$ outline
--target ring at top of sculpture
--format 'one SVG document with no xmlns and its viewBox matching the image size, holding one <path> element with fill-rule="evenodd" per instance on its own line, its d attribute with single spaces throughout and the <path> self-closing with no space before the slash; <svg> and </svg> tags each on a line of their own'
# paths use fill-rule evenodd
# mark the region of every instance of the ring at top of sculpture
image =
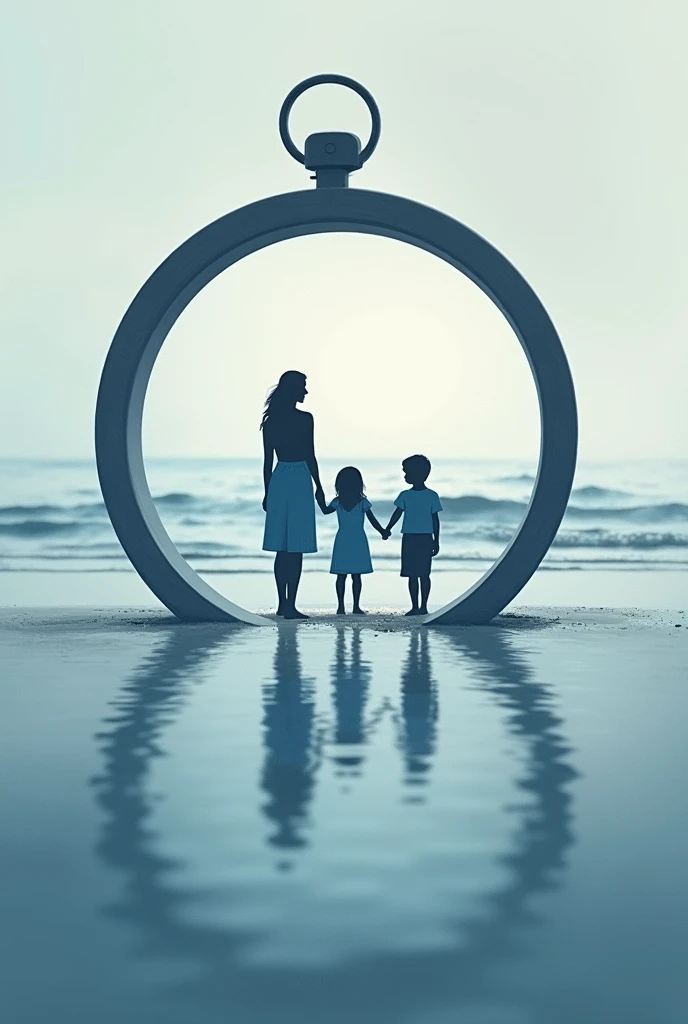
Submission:
<svg viewBox="0 0 688 1024">
<path fill-rule="evenodd" d="M 153 365 L 167 334 L 188 303 L 216 276 L 249 254 L 283 240 L 316 233 L 349 231 L 391 237 L 431 252 L 462 272 L 486 293 L 509 321 L 529 360 L 540 404 L 541 436 L 539 465 L 532 496 L 519 528 L 500 558 L 469 590 L 424 620 L 437 623 L 486 623 L 510 603 L 532 576 L 550 547 L 566 509 L 575 470 L 577 443 L 577 415 L 573 383 L 562 344 L 541 302 L 519 272 L 493 246 L 458 221 L 431 208 L 394 195 L 348 188 L 348 178 L 371 154 L 379 138 L 380 116 L 373 97 L 359 84 L 343 76 L 321 75 L 302 82 L 286 98 L 280 116 L 280 133 L 289 152 L 315 174 L 316 187 L 263 199 L 223 216 L 188 239 L 157 268 L 133 300 L 117 329 L 105 362 L 98 394 L 95 429 L 97 466 L 104 501 L 117 536 L 137 572 L 162 603 L 181 619 L 196 621 L 234 621 L 270 625 L 271 620 L 245 610 L 218 593 L 188 565 L 169 538 L 156 511 L 146 479 L 142 450 L 142 418 L 146 391 Z M 326 82 L 346 85 L 365 98 L 373 121 L 371 138 L 362 152 L 358 138 L 348 133 L 318 133 L 308 138 L 302 155 L 289 136 L 288 116 L 295 99 L 310 86 Z"/>
</svg>

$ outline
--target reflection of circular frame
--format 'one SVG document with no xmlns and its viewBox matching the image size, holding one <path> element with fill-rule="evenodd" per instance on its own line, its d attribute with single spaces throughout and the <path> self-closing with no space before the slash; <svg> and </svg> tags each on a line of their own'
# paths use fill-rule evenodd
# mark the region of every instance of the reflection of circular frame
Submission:
<svg viewBox="0 0 688 1024">
<path fill-rule="evenodd" d="M 180 555 L 162 526 L 147 485 L 142 452 L 142 418 L 146 389 L 154 362 L 168 332 L 189 302 L 221 272 L 244 257 L 274 243 L 309 234 L 344 231 L 380 235 L 400 240 L 435 254 L 465 274 L 487 294 L 507 318 L 525 350 L 536 384 L 541 412 L 541 443 L 538 473 L 530 503 L 515 536 L 492 568 L 467 592 L 428 617 L 426 621 L 464 623 L 488 622 L 517 595 L 538 567 L 558 529 L 569 498 L 576 461 L 577 417 L 573 385 L 566 357 L 554 327 L 535 293 L 510 263 L 486 241 L 459 222 L 428 207 L 393 195 L 346 188 L 320 188 L 270 197 L 230 213 L 193 235 L 160 265 L 133 300 L 114 337 L 101 378 L 96 415 L 96 454 L 103 497 L 117 536 L 138 573 L 163 604 L 181 618 L 189 620 L 239 620 L 257 624 L 269 622 L 229 601 L 204 582 Z"/>
<path fill-rule="evenodd" d="M 344 1018 L 355 1021 L 369 1009 L 371 1001 L 385 1005 L 389 1019 L 399 1019 L 415 1010 L 426 1019 L 437 999 L 457 999 L 458 1020 L 461 1008 L 499 998 L 498 968 L 525 955 L 527 931 L 544 920 L 531 912 L 533 898 L 561 887 L 574 841 L 572 795 L 568 788 L 578 774 L 568 758 L 571 752 L 550 686 L 541 684 L 507 629 L 452 630 L 446 638 L 454 661 L 460 666 L 472 665 L 470 686 L 482 689 L 504 714 L 505 735 L 517 743 L 519 770 L 515 781 L 527 798 L 517 804 L 509 851 L 500 859 L 506 870 L 503 886 L 484 894 L 479 914 L 458 915 L 450 900 L 442 909 L 442 923 L 449 947 L 409 949 L 402 961 L 395 955 L 370 953 L 364 962 L 351 956 L 335 967 L 326 967 L 289 992 L 298 1020 L 321 1019 L 323 1006 L 335 1002 Z M 183 956 L 198 967 L 189 981 L 175 986 L 175 999 L 196 1000 L 194 1020 L 205 1019 L 203 1009 L 232 1001 L 237 1020 L 265 1020 L 265 1005 L 285 1006 L 284 968 L 273 963 L 256 975 L 242 970 L 243 955 L 256 936 L 231 919 L 205 924 L 183 914 L 191 890 L 179 886 L 179 872 L 191 865 L 178 859 L 173 873 L 154 817 L 155 803 L 148 793 L 148 777 L 157 757 L 164 756 L 165 732 L 175 720 L 194 687 L 205 683 L 207 659 L 219 653 L 230 665 L 235 634 L 201 629 L 166 629 L 161 642 L 128 677 L 98 735 L 103 769 L 91 783 L 103 814 L 96 854 L 107 866 L 125 874 L 116 908 L 108 907 L 108 917 L 135 929 L 150 956 Z M 299 675 L 296 653 L 297 672 L 276 654 L 274 680 L 286 683 L 290 694 Z M 288 785 L 282 784 L 276 791 L 292 811 Z M 277 642 L 296 646 L 296 634 L 283 632 Z M 305 761 L 310 778 L 318 758 Z M 260 985 L 261 999 L 256 1002 L 256 985 Z"/>
</svg>

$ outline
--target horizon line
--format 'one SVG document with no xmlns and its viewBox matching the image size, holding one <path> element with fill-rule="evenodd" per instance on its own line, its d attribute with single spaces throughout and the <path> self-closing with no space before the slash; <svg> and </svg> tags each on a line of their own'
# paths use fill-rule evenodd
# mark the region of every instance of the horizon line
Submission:
<svg viewBox="0 0 688 1024">
<path fill-rule="evenodd" d="M 262 453 L 219 455 L 200 454 L 196 455 L 184 454 L 154 454 L 144 455 L 144 461 L 216 461 L 220 462 L 241 461 L 251 461 L 262 462 Z M 578 462 L 593 463 L 619 462 L 617 461 L 688 463 L 688 457 L 675 455 L 613 455 L 579 455 Z M 52 454 L 12 455 L 0 453 L 0 462 L 95 462 L 95 453 L 62 455 Z M 440 455 L 430 457 L 433 462 L 489 462 L 528 461 L 537 469 L 538 459 L 530 455 L 508 455 L 504 456 L 484 455 Z M 345 461 L 349 460 L 372 461 L 398 460 L 402 458 L 398 453 L 385 455 L 355 454 L 335 454 L 318 455 L 318 461 Z"/>
</svg>

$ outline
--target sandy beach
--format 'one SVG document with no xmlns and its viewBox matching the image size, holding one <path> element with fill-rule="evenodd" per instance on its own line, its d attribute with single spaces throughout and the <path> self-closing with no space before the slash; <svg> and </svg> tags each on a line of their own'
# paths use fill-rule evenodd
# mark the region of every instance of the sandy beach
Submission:
<svg viewBox="0 0 688 1024">
<path fill-rule="evenodd" d="M 0 629 L 6 637 L 18 631 L 33 635 L 60 637 L 74 631 L 85 636 L 95 631 L 135 632 L 142 627 L 173 629 L 185 633 L 196 631 L 230 635 L 234 632 L 255 631 L 238 624 L 183 623 L 164 608 L 147 606 L 138 607 L 32 607 L 0 608 Z M 551 637 L 561 630 L 593 630 L 597 633 L 619 633 L 629 629 L 659 635 L 665 630 L 688 627 L 687 610 L 662 611 L 640 608 L 533 607 L 527 606 L 504 612 L 486 626 L 462 627 L 428 627 L 441 634 L 476 635 L 504 629 L 516 635 L 532 630 L 546 630 Z M 266 608 L 256 611 L 272 621 L 280 632 L 320 630 L 325 627 L 360 629 L 382 632 L 406 633 L 427 630 L 423 616 L 408 618 L 396 608 L 376 609 L 362 616 L 339 616 L 324 608 L 309 609 L 310 617 L 303 621 L 285 621 Z M 257 627 L 259 635 L 268 631 Z M 684 634 L 672 634 L 678 639 Z"/>
<path fill-rule="evenodd" d="M 396 613 L 343 618 L 327 614 L 264 628 L 180 623 L 165 611 L 140 605 L 126 608 L 14 608 L 0 612 L 0 653 L 3 669 L 2 767 L 3 1001 L 11 1024 L 52 1020 L 202 1024 L 234 1019 L 247 1023 L 322 1021 L 334 1024 L 548 1023 L 680 1024 L 684 1019 L 688 841 L 685 806 L 688 621 L 685 611 L 525 607 L 501 616 L 488 627 L 429 627 Z"/>
</svg>

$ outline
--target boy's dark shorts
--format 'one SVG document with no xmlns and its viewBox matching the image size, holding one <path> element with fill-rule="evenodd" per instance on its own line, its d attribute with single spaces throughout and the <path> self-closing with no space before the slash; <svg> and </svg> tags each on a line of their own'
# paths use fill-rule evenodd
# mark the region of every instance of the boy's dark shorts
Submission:
<svg viewBox="0 0 688 1024">
<path fill-rule="evenodd" d="M 401 576 L 413 578 L 429 576 L 431 572 L 432 558 L 432 552 L 434 544 L 434 538 L 432 534 L 413 534 L 407 533 L 402 535 L 401 562 Z"/>
</svg>

